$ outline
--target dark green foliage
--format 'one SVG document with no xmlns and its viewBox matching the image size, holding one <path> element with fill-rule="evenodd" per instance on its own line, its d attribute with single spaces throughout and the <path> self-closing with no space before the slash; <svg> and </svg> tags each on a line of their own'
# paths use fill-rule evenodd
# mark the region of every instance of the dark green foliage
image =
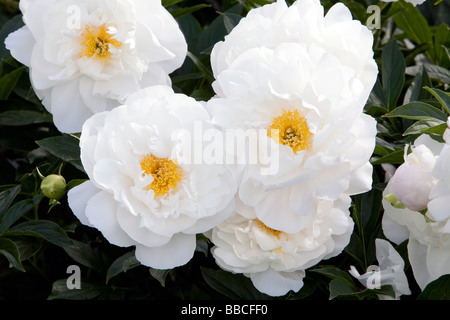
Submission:
<svg viewBox="0 0 450 320">
<path fill-rule="evenodd" d="M 32 90 L 27 69 L 12 58 L 2 43 L 7 35 L 23 25 L 17 6 L 11 1 L 0 1 L 0 273 L 0 299 L 113 299 L 131 300 L 152 299 L 270 299 L 254 288 L 247 277 L 226 272 L 218 268 L 209 252 L 211 244 L 200 238 L 194 258 L 187 265 L 171 270 L 153 270 L 143 266 L 135 259 L 133 249 L 116 247 L 108 243 L 97 230 L 81 225 L 69 208 L 66 196 L 52 203 L 40 191 L 41 175 L 60 174 L 66 179 L 68 189 L 88 179 L 81 164 L 78 137 L 60 134 L 52 123 L 52 117 L 41 104 Z M 388 163 L 397 165 L 403 162 L 403 146 L 424 132 L 439 138 L 445 129 L 450 106 L 450 96 L 447 92 L 450 85 L 449 57 L 450 33 L 448 25 L 442 22 L 442 17 L 449 17 L 449 1 L 442 1 L 439 5 L 427 4 L 425 13 L 403 1 L 391 4 L 375 1 L 345 0 L 355 18 L 365 23 L 369 15 L 365 10 L 369 4 L 378 4 L 381 9 L 381 29 L 374 31 L 374 51 L 381 73 L 364 111 L 378 120 L 377 144 L 371 161 L 374 166 L 374 187 L 371 192 L 353 197 L 351 212 L 356 225 L 350 243 L 341 255 L 328 261 L 324 261 L 307 272 L 303 288 L 297 293 L 291 293 L 276 299 L 377 299 L 378 294 L 393 295 L 392 287 L 386 286 L 374 291 L 365 288 L 347 273 L 351 264 L 364 273 L 369 265 L 376 264 L 375 238 L 384 238 L 381 227 L 382 210 L 381 201 L 384 179 L 381 164 Z M 183 66 L 171 75 L 174 89 L 200 100 L 206 100 L 215 95 L 210 84 L 214 80 L 209 61 L 211 49 L 216 42 L 222 40 L 251 8 L 271 2 L 267 0 L 227 0 L 219 1 L 163 0 L 162 2 L 177 20 L 188 41 L 189 54 Z M 444 276 L 430 284 L 421 294 L 406 262 L 412 294 L 404 299 L 450 299 L 450 276 Z M 81 267 L 82 290 L 69 290 L 66 281 L 71 274 L 66 271 L 71 264 Z M 327 9 L 338 1 L 328 0 L 322 2 Z M 407 257 L 404 244 L 396 248 Z M 411 41 L 416 47 L 407 46 L 405 40 Z M 420 56 L 424 62 L 419 64 L 414 60 Z"/>
</svg>

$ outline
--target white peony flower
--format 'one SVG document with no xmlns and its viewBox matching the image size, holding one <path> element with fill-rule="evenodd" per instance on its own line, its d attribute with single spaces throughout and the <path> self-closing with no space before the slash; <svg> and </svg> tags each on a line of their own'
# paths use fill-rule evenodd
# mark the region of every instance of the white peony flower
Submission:
<svg viewBox="0 0 450 320">
<path fill-rule="evenodd" d="M 445 274 L 450 274 L 450 240 L 448 208 L 448 195 L 450 189 L 445 189 L 449 182 L 447 166 L 450 162 L 448 148 L 444 143 L 439 143 L 424 135 L 418 140 L 429 148 L 438 157 L 432 173 L 438 181 L 429 193 L 428 212 L 420 212 L 392 205 L 385 197 L 393 193 L 391 180 L 386 187 L 383 200 L 384 214 L 382 222 L 383 231 L 387 238 L 398 245 L 408 239 L 408 255 L 416 281 L 423 290 L 427 284 Z M 418 145 L 417 139 L 414 144 Z"/>
<path fill-rule="evenodd" d="M 361 275 L 354 266 L 351 266 L 349 272 L 352 276 L 358 279 L 366 288 L 375 289 L 385 285 L 392 285 L 395 293 L 395 299 L 399 300 L 401 295 L 410 295 L 411 293 L 406 275 L 404 271 L 404 261 L 400 255 L 388 241 L 381 239 L 375 239 L 376 255 L 379 265 L 377 266 L 370 266 L 365 274 Z M 379 295 L 380 300 L 390 300 L 394 298 L 384 295 Z"/>
<path fill-rule="evenodd" d="M 372 183 L 372 167 L 369 162 L 375 145 L 376 121 L 362 112 L 378 73 L 372 50 L 373 38 L 371 32 L 359 22 L 352 19 L 350 11 L 342 4 L 337 4 L 331 8 L 325 17 L 323 7 L 318 0 L 299 0 L 289 7 L 281 0 L 249 12 L 222 42 L 217 43 L 212 52 L 212 65 L 216 81 L 212 84 L 217 95 L 207 103 L 213 118 L 213 123 L 224 129 L 245 130 L 266 130 L 266 134 L 258 138 L 271 147 L 274 143 L 279 147 L 278 169 L 269 174 L 262 174 L 265 165 L 263 160 L 253 164 L 248 162 L 243 173 L 239 193 L 244 204 L 255 209 L 258 219 L 271 228 L 290 233 L 298 232 L 310 224 L 321 199 L 336 200 L 343 194 L 351 195 L 369 191 Z M 236 153 L 238 160 L 243 158 L 242 154 Z"/>
<path fill-rule="evenodd" d="M 447 121 L 448 127 L 444 133 L 443 137 L 446 144 L 444 145 L 433 170 L 433 174 L 438 181 L 431 191 L 429 196 L 430 200 L 428 204 L 428 213 L 431 219 L 438 224 L 442 224 L 443 228 L 439 231 L 446 233 L 450 233 L 450 214 L 448 211 L 448 205 L 450 202 L 450 174 L 448 166 L 450 163 L 450 116 Z"/>
<path fill-rule="evenodd" d="M 181 94 L 175 94 L 169 87 L 157 86 L 141 90 L 128 98 L 126 104 L 108 112 L 99 113 L 88 119 L 83 127 L 80 144 L 81 150 L 81 160 L 90 180 L 71 190 L 68 195 L 70 207 L 82 223 L 97 228 L 110 243 L 120 246 L 136 246 L 136 257 L 142 264 L 158 269 L 169 269 L 186 263 L 192 258 L 196 245 L 196 234 L 205 232 L 229 217 L 235 207 L 236 181 L 232 171 L 224 165 L 211 165 L 183 163 L 173 156 L 174 152 L 184 140 L 177 139 L 178 132 L 193 132 L 196 123 L 201 122 L 203 127 L 213 130 L 209 120 L 209 115 L 201 103 Z"/>
<path fill-rule="evenodd" d="M 26 26 L 9 35 L 5 42 L 6 46 L 17 60 L 30 68 L 31 81 L 36 93 L 48 111 L 53 114 L 55 126 L 64 133 L 80 132 L 84 121 L 97 112 L 109 110 L 121 104 L 127 96 L 141 88 L 153 85 L 171 85 L 169 74 L 181 66 L 186 56 L 187 45 L 183 35 L 176 21 L 162 5 L 160 0 L 20 0 L 20 6 Z"/>
<path fill-rule="evenodd" d="M 440 232 L 450 234 L 450 213 L 449 209 L 450 199 L 450 148 L 450 144 L 445 144 L 442 151 L 439 156 L 434 167 L 433 173 L 438 181 L 431 191 L 429 195 L 430 200 L 428 204 L 428 217 L 437 225 L 441 226 Z"/>
<path fill-rule="evenodd" d="M 436 161 L 437 156 L 427 147 L 423 144 L 417 144 L 417 141 L 410 154 L 406 155 L 407 146 L 405 149 L 405 161 L 402 165 L 398 167 L 391 179 L 391 185 L 393 193 L 397 200 L 404 204 L 409 209 L 413 211 L 420 211 L 426 209 L 429 201 L 429 195 L 431 190 L 437 181 L 432 172 Z"/>
<path fill-rule="evenodd" d="M 235 214 L 213 229 L 210 237 L 214 245 L 212 253 L 218 265 L 225 270 L 235 273 L 241 273 L 249 277 L 254 285 L 259 291 L 272 296 L 281 296 L 292 290 L 296 292 L 301 289 L 305 275 L 305 270 L 315 265 L 321 261 L 335 256 L 342 252 L 349 242 L 354 224 L 349 215 L 350 197 L 345 196 L 336 201 L 326 200 L 320 200 L 317 213 L 310 225 L 299 232 L 291 234 L 270 228 L 258 219 L 255 212 L 250 210 L 242 210 L 239 205 Z"/>
</svg>

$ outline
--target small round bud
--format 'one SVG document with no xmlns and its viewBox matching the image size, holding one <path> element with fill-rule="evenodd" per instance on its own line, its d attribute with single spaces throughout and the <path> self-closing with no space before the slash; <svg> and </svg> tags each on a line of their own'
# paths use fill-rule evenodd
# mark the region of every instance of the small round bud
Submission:
<svg viewBox="0 0 450 320">
<path fill-rule="evenodd" d="M 65 194 L 66 192 L 66 182 L 64 178 L 62 176 L 53 174 L 54 175 L 50 175 L 43 179 L 41 183 L 41 190 L 44 195 L 45 196 L 50 199 L 60 200 Z"/>
</svg>

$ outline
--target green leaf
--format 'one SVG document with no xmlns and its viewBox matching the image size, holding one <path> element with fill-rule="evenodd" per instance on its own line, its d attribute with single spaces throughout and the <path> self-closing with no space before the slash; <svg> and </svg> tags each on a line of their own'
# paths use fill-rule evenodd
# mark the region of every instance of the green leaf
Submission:
<svg viewBox="0 0 450 320">
<path fill-rule="evenodd" d="M 149 271 L 152 277 L 158 281 L 161 285 L 163 287 L 165 287 L 165 283 L 167 275 L 169 274 L 171 270 L 161 270 L 150 268 L 149 267 Z"/>
<path fill-rule="evenodd" d="M 448 25 L 443 22 L 440 26 L 435 29 L 434 38 L 434 47 L 433 45 L 434 52 L 434 62 L 438 65 L 449 68 L 448 67 L 450 63 L 450 59 L 447 54 L 446 49 L 450 43 L 450 29 Z"/>
<path fill-rule="evenodd" d="M 8 189 L 1 192 L 0 195 L 0 221 L 2 221 L 4 215 L 12 202 L 19 193 L 21 190 L 21 184 L 16 186 Z"/>
<path fill-rule="evenodd" d="M 359 235 L 354 232 L 353 234 L 352 232 L 351 238 L 349 243 L 344 250 L 347 253 L 355 259 L 355 260 L 362 268 L 366 268 L 367 263 L 365 260 L 365 255 L 364 246 L 362 241 Z"/>
<path fill-rule="evenodd" d="M 51 115 L 35 111 L 25 110 L 10 110 L 12 111 L 7 111 L 0 113 L 0 125 L 7 126 L 22 126 L 40 123 L 51 123 L 52 119 Z"/>
<path fill-rule="evenodd" d="M 381 82 L 379 77 L 378 77 L 376 82 L 370 95 L 367 103 L 371 106 L 376 106 L 387 111 L 388 104 L 387 99 L 384 95 L 384 94 Z"/>
<path fill-rule="evenodd" d="M 450 300 L 450 275 L 444 275 L 428 284 L 424 289 L 419 295 L 417 299 L 420 300 Z"/>
<path fill-rule="evenodd" d="M 69 246 L 65 246 L 63 249 L 70 257 L 78 263 L 94 270 L 95 270 L 101 274 L 106 273 L 110 265 L 104 253 L 98 248 L 93 248 L 90 243 L 86 243 L 72 239 L 73 244 Z"/>
<path fill-rule="evenodd" d="M 404 151 L 402 148 L 401 150 L 397 150 L 379 158 L 375 158 L 371 160 L 371 164 L 373 165 L 377 165 L 385 163 L 394 164 L 400 164 L 404 162 Z"/>
<path fill-rule="evenodd" d="M 404 136 L 411 135 L 413 135 L 425 133 L 434 133 L 442 135 L 444 129 L 444 132 L 447 127 L 447 125 L 444 121 L 436 119 L 425 119 L 414 122 L 403 134 Z"/>
<path fill-rule="evenodd" d="M 330 294 L 329 299 L 332 300 L 336 298 L 336 297 L 343 296 L 352 295 L 356 293 L 355 288 L 350 285 L 345 281 L 339 278 L 337 279 L 332 279 L 329 285 L 329 290 Z"/>
<path fill-rule="evenodd" d="M 142 264 L 136 259 L 135 254 L 135 250 L 128 252 L 115 260 L 108 269 L 106 279 L 106 283 L 108 283 L 110 279 L 121 273 L 131 269 L 140 265 Z"/>
<path fill-rule="evenodd" d="M 436 119 L 446 121 L 449 116 L 434 106 L 424 102 L 417 101 L 411 102 L 396 108 L 392 111 L 383 117 L 392 118 L 397 117 L 415 120 L 430 119 Z"/>
<path fill-rule="evenodd" d="M 448 127 L 449 126 L 445 123 L 439 125 L 425 129 L 424 128 L 421 132 L 423 133 L 436 135 L 442 137 L 444 134 Z M 444 139 L 440 140 L 441 141 Z"/>
<path fill-rule="evenodd" d="M 16 244 L 12 241 L 8 239 L 4 238 L 0 238 L 0 254 L 4 255 L 8 260 L 13 267 L 23 272 L 25 272 L 25 271 L 21 263 L 20 255 L 19 250 Z"/>
<path fill-rule="evenodd" d="M 17 246 L 19 250 L 20 256 L 20 261 L 24 261 L 34 256 L 42 247 L 42 241 L 37 241 L 34 237 L 31 241 L 26 238 L 16 238 L 18 239 L 14 239 L 14 242 Z"/>
<path fill-rule="evenodd" d="M 307 274 L 305 278 L 303 280 L 303 287 L 297 292 L 289 292 L 289 293 L 285 299 L 288 300 L 301 300 L 306 299 L 312 295 L 317 291 L 320 286 L 320 281 L 318 281 Z"/>
<path fill-rule="evenodd" d="M 10 236 L 31 236 L 41 238 L 60 247 L 64 247 L 72 245 L 73 243 L 66 233 L 59 225 L 52 221 L 46 220 L 37 220 L 33 221 L 24 222 L 13 227 L 7 232 L 4 234 Z"/>
<path fill-rule="evenodd" d="M 209 54 L 215 44 L 219 41 L 223 40 L 227 33 L 222 14 L 220 15 L 212 21 L 207 27 L 205 27 L 204 31 L 200 33 L 194 49 L 190 49 L 190 53 L 199 55 L 200 53 Z M 207 79 L 211 84 L 211 80 L 213 80 L 212 74 L 211 72 L 211 77 L 207 77 Z M 210 73 L 209 69 L 207 73 Z"/>
<path fill-rule="evenodd" d="M 384 295 L 392 297 L 395 297 L 395 292 L 392 286 L 390 285 L 381 286 L 379 289 L 365 289 L 361 291 L 357 291 L 354 287 L 350 286 L 345 280 L 339 279 L 334 279 L 330 282 L 329 287 L 330 294 L 329 298 L 330 300 L 334 299 L 338 297 L 351 298 L 355 299 L 356 298 L 360 300 L 367 299 L 374 299 L 378 300 L 378 295 Z"/>
<path fill-rule="evenodd" d="M 355 206 L 357 209 L 357 211 L 360 215 L 362 226 L 367 233 L 372 234 L 381 209 L 381 205 L 382 195 L 380 191 L 375 189 L 373 189 L 368 192 L 359 195 L 354 197 Z M 374 177 L 372 182 L 376 183 L 379 181 Z"/>
<path fill-rule="evenodd" d="M 427 99 L 429 95 L 423 88 L 426 86 L 431 86 L 431 82 L 426 69 L 424 66 L 420 66 L 420 69 L 415 76 L 411 84 L 408 88 L 405 94 L 403 104 L 406 104 L 414 101 Z"/>
<path fill-rule="evenodd" d="M 192 61 L 199 70 L 208 81 L 212 83 L 214 81 L 214 77 L 210 69 L 201 62 L 195 55 L 190 52 L 188 52 L 187 55 Z"/>
<path fill-rule="evenodd" d="M 206 257 L 208 256 L 209 252 L 209 239 L 205 239 L 199 238 L 203 235 L 197 235 L 196 246 L 196 251 L 203 253 L 205 256 Z"/>
<path fill-rule="evenodd" d="M 216 270 L 208 268 L 201 267 L 201 272 L 206 283 L 214 289 L 220 293 L 231 299 L 236 300 L 260 300 L 267 299 L 266 295 L 261 293 L 256 289 L 254 287 L 250 279 L 241 274 L 233 274 L 229 272 L 222 270 Z"/>
<path fill-rule="evenodd" d="M 443 108 L 443 111 L 447 113 L 448 114 L 450 114 L 450 94 L 439 89 L 427 87 L 424 87 L 424 89 L 431 93 L 435 98 L 439 101 Z"/>
<path fill-rule="evenodd" d="M 332 279 L 340 279 L 343 281 L 347 282 L 347 284 L 355 290 L 357 289 L 354 283 L 353 279 L 347 271 L 344 271 L 335 266 L 331 265 L 326 265 L 328 266 L 321 266 L 317 269 L 310 270 L 313 272 L 317 273 L 322 274 Z"/>
<path fill-rule="evenodd" d="M 170 6 L 186 1 L 184 0 L 162 0 L 162 5 L 166 8 L 170 7 Z"/>
<path fill-rule="evenodd" d="M 0 78 L 0 100 L 7 100 L 13 90 L 17 84 L 23 72 L 25 71 L 26 67 L 21 67 L 7 74 Z"/>
<path fill-rule="evenodd" d="M 197 11 L 202 9 L 211 7 L 211 5 L 207 4 L 200 4 L 189 7 L 175 9 L 171 11 L 171 13 L 174 18 L 178 18 L 184 15 L 190 14 Z"/>
<path fill-rule="evenodd" d="M 392 285 L 385 285 L 383 286 L 382 286 L 378 289 L 366 289 L 359 292 L 355 294 L 355 296 L 362 300 L 363 299 L 368 299 L 366 298 L 373 299 L 377 299 L 378 301 L 379 295 L 388 296 L 394 299 L 396 295 Z"/>
<path fill-rule="evenodd" d="M 40 147 L 46 150 L 55 156 L 71 164 L 80 171 L 84 171 L 80 158 L 80 153 L 79 140 L 71 136 L 56 136 L 58 137 L 53 137 L 42 140 L 36 142 Z"/>
<path fill-rule="evenodd" d="M 227 31 L 229 33 L 233 30 L 235 26 L 239 23 L 242 18 L 243 17 L 239 14 L 225 12 L 225 13 L 222 14 L 224 20 L 224 24 Z"/>
<path fill-rule="evenodd" d="M 404 10 L 398 13 L 393 17 L 396 25 L 404 31 L 409 39 L 413 40 L 416 44 L 431 43 L 432 39 L 431 29 L 430 28 L 427 21 L 423 15 L 418 8 L 409 3 L 403 2 L 399 2 L 392 5 L 395 6 L 401 6 Z"/>
<path fill-rule="evenodd" d="M 396 107 L 398 99 L 402 91 L 405 80 L 405 60 L 403 55 L 397 45 L 395 40 L 393 39 L 386 44 L 382 52 L 382 90 L 388 106 L 388 110 L 392 110 Z"/>
<path fill-rule="evenodd" d="M 437 80 L 442 82 L 445 84 L 450 84 L 450 70 L 447 69 L 440 66 L 429 63 L 424 63 L 421 65 L 417 65 L 406 68 L 405 73 L 409 75 L 415 76 L 420 70 L 423 66 L 426 70 L 430 79 Z"/>
<path fill-rule="evenodd" d="M 86 179 L 76 179 L 69 181 L 67 184 L 66 190 L 68 191 L 75 187 L 80 185 L 89 180 Z"/>
<path fill-rule="evenodd" d="M 53 300 L 57 299 L 66 300 L 90 300 L 96 298 L 107 290 L 108 290 L 108 287 L 90 282 L 86 281 L 81 281 L 81 289 L 69 289 L 67 285 L 67 279 L 61 279 L 54 282 L 52 286 L 52 290 L 48 300 Z"/>
<path fill-rule="evenodd" d="M 31 199 L 23 200 L 17 203 L 10 207 L 4 215 L 1 221 L 0 226 L 0 234 L 4 233 L 6 230 L 18 220 L 32 209 L 42 200 L 43 196 L 40 194 Z"/>
</svg>

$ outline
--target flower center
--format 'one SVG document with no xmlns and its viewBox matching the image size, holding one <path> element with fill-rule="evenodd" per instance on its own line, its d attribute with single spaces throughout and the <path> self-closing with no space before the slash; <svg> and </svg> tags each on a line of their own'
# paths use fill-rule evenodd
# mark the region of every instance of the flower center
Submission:
<svg viewBox="0 0 450 320">
<path fill-rule="evenodd" d="M 159 158 L 151 154 L 152 155 L 147 155 L 141 160 L 140 165 L 145 175 L 151 175 L 154 179 L 152 183 L 145 188 L 145 190 L 153 190 L 155 194 L 155 198 L 166 194 L 172 189 L 176 188 L 178 183 L 182 180 L 183 173 L 182 168 L 178 165 L 176 161 L 165 158 Z"/>
<path fill-rule="evenodd" d="M 279 239 L 281 234 L 283 234 L 283 232 L 271 228 L 265 225 L 263 222 L 258 219 L 257 219 L 253 221 L 255 221 L 258 228 L 265 232 L 267 234 L 275 237 Z"/>
<path fill-rule="evenodd" d="M 85 57 L 92 58 L 92 57 L 103 60 L 107 60 L 111 55 L 111 46 L 118 48 L 122 46 L 121 42 L 113 38 L 112 34 L 108 32 L 110 28 L 104 24 L 98 27 L 96 26 L 86 26 L 81 36 L 81 47 L 80 58 Z"/>
<path fill-rule="evenodd" d="M 311 146 L 311 142 L 312 134 L 309 129 L 306 119 L 297 111 L 299 110 L 289 111 L 283 110 L 283 115 L 273 118 L 272 125 L 268 129 L 267 135 L 278 143 L 288 146 L 296 153 L 301 150 L 308 150 Z"/>
</svg>

